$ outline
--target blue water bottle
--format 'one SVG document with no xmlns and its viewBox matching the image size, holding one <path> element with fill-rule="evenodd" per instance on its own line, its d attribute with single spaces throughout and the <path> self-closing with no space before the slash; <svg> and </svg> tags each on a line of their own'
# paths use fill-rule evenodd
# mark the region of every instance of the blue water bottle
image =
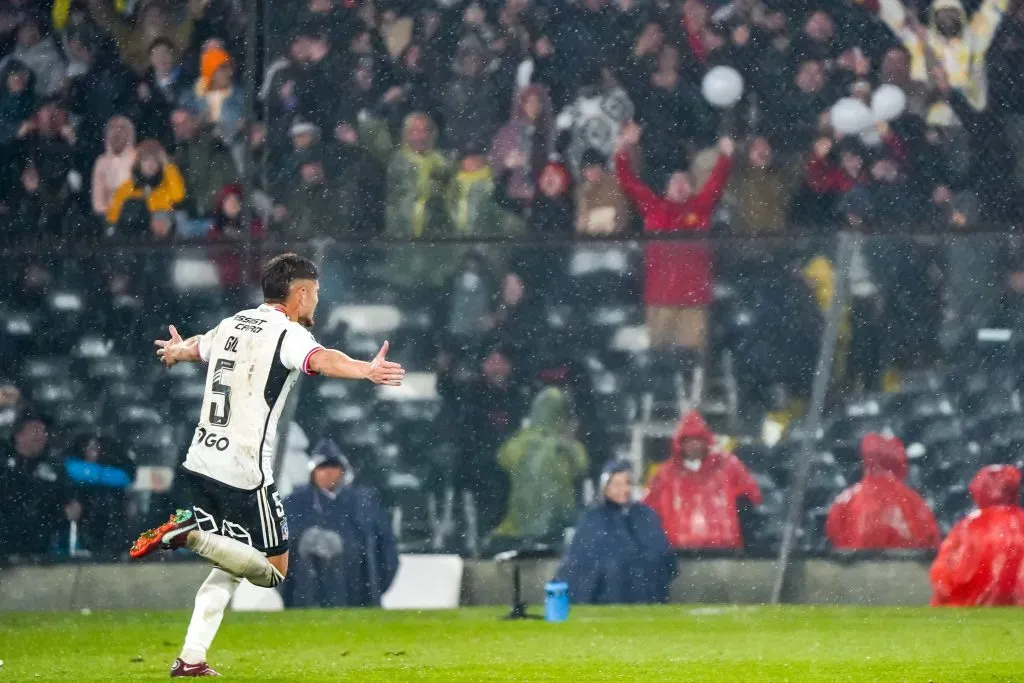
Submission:
<svg viewBox="0 0 1024 683">
<path fill-rule="evenodd" d="M 568 585 L 564 582 L 553 581 L 546 584 L 545 589 L 546 596 L 545 603 L 545 619 L 549 622 L 563 622 L 568 619 L 570 606 L 568 592 Z"/>
</svg>

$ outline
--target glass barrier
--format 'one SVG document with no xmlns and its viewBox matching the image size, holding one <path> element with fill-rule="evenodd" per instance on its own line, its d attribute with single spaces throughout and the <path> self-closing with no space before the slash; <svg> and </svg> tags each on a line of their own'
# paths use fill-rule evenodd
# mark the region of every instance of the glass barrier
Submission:
<svg viewBox="0 0 1024 683">
<path fill-rule="evenodd" d="M 993 464 L 1021 465 L 1024 438 L 1020 425 L 1020 357 L 1021 239 L 1015 235 L 977 233 L 917 236 L 865 236 L 855 241 L 842 312 L 842 329 L 836 349 L 835 373 L 822 431 L 817 435 L 814 469 L 804 496 L 805 551 L 818 553 L 844 546 L 849 549 L 887 547 L 934 552 L 940 539 L 976 505 L 967 488 L 980 467 Z M 840 492 L 867 478 L 874 479 L 843 506 L 833 505 Z M 855 531 L 856 521 L 869 514 L 873 522 Z M 865 437 L 873 434 L 894 438 L 898 441 Z"/>
<path fill-rule="evenodd" d="M 803 443 L 818 357 L 825 357 L 830 382 L 815 462 L 832 457 L 827 470 L 816 465 L 808 484 L 794 552 L 826 552 L 823 513 L 842 484 L 856 481 L 856 430 L 835 416 L 863 390 L 885 391 L 889 366 L 868 368 L 853 351 L 864 345 L 858 314 L 874 311 L 874 329 L 889 330 L 888 316 L 926 315 L 922 301 L 945 289 L 923 289 L 917 298 L 878 308 L 862 306 L 854 266 L 834 353 L 822 347 L 832 294 L 840 280 L 834 238 L 786 240 L 598 241 L 583 243 L 304 243 L 247 247 L 220 245 L 83 249 L 72 255 L 6 253 L 0 335 L 0 377 L 6 379 L 0 422 L 7 438 L 22 405 L 32 405 L 51 420 L 47 451 L 56 459 L 88 453 L 131 474 L 133 484 L 98 491 L 75 483 L 52 495 L 78 501 L 83 511 L 62 514 L 31 544 L 7 533 L 1 555 L 120 558 L 134 533 L 164 519 L 188 497 L 174 474 L 191 440 L 205 384 L 205 367 L 182 364 L 165 371 L 154 358 L 152 342 L 173 322 L 184 335 L 200 334 L 236 312 L 261 301 L 256 283 L 261 260 L 286 248 L 311 255 L 321 269 L 320 305 L 313 332 L 321 343 L 370 359 L 385 339 L 410 374 L 400 390 L 314 379 L 301 381 L 275 474 L 283 495 L 308 482 L 308 455 L 329 438 L 351 462 L 356 485 L 375 488 L 389 511 L 401 549 L 485 556 L 525 544 L 564 545 L 583 506 L 600 503 L 605 463 L 619 458 L 628 464 L 637 497 L 679 495 L 672 482 L 652 485 L 660 467 L 700 470 L 697 454 L 673 445 L 682 414 L 697 408 L 707 422 L 714 452 L 734 454 L 750 475 L 728 521 L 698 530 L 688 520 L 665 523 L 670 537 L 681 549 L 709 546 L 758 557 L 778 554 Z M 905 293 L 908 273 L 939 246 L 911 241 L 913 250 L 882 238 L 862 240 L 860 248 L 880 260 L 878 290 Z M 916 341 L 888 336 L 885 354 L 913 350 L 915 372 L 942 357 Z M 552 423 L 557 438 L 538 437 Z"/>
</svg>

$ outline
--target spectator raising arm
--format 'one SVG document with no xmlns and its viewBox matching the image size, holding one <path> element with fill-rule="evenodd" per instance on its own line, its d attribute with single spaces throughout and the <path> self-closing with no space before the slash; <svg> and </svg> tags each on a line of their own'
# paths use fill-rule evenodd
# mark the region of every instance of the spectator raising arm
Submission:
<svg viewBox="0 0 1024 683">
<path fill-rule="evenodd" d="M 664 201 L 654 191 L 641 181 L 634 171 L 630 158 L 631 150 L 637 146 L 641 133 L 641 129 L 634 121 L 626 126 L 620 138 L 618 150 L 615 155 L 615 165 L 620 185 L 629 199 L 635 203 L 641 213 L 646 214 L 648 210 L 652 209 Z"/>
</svg>

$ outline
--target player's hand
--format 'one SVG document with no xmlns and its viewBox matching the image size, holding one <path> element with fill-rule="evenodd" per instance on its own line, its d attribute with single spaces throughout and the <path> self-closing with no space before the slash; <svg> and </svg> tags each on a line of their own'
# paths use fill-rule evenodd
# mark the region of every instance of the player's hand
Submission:
<svg viewBox="0 0 1024 683">
<path fill-rule="evenodd" d="M 735 151 L 735 141 L 730 137 L 726 136 L 721 138 L 718 143 L 719 151 L 725 156 L 732 157 Z"/>
<path fill-rule="evenodd" d="M 177 352 L 183 344 L 183 340 L 174 325 L 169 325 L 168 329 L 170 336 L 170 340 L 155 340 L 155 344 L 158 348 L 156 354 L 168 369 L 178 362 Z"/>
<path fill-rule="evenodd" d="M 371 361 L 367 375 L 367 379 L 375 384 L 391 386 L 400 386 L 405 375 L 405 371 L 400 364 L 386 360 L 386 355 L 389 348 L 389 342 L 385 341 L 375 358 Z"/>
</svg>

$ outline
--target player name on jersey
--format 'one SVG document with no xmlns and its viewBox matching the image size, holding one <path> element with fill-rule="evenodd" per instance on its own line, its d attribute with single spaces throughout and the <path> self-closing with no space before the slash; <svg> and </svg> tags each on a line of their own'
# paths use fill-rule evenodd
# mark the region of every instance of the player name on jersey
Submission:
<svg viewBox="0 0 1024 683">
<path fill-rule="evenodd" d="M 205 391 L 197 428 L 184 465 L 188 470 L 235 488 L 253 490 L 273 483 L 273 465 L 278 426 L 283 408 L 300 372 L 309 373 L 309 358 L 322 347 L 304 327 L 290 320 L 277 308 L 265 304 L 255 309 L 244 310 L 224 320 L 200 339 L 200 356 L 208 365 Z"/>
</svg>

